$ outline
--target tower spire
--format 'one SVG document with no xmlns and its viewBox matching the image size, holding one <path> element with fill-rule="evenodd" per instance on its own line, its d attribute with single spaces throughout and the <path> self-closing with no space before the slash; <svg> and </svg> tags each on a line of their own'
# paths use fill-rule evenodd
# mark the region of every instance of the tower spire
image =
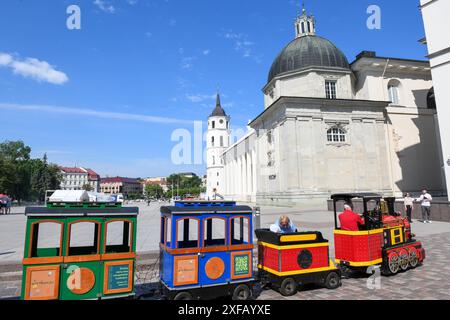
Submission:
<svg viewBox="0 0 450 320">
<path fill-rule="evenodd" d="M 221 107 L 221 103 L 220 96 L 219 92 L 217 92 L 216 101 L 216 107 Z"/>
<path fill-rule="evenodd" d="M 302 12 L 300 16 L 295 20 L 296 36 L 297 38 L 305 36 L 314 35 L 315 35 L 315 19 L 313 15 L 308 15 L 307 11 L 305 7 L 305 1 L 303 0 L 302 3 Z"/>
</svg>

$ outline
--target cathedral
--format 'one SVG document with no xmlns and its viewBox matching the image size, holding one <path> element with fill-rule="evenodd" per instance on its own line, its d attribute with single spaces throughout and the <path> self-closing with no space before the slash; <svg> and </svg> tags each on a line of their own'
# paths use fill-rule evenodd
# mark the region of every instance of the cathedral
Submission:
<svg viewBox="0 0 450 320">
<path fill-rule="evenodd" d="M 304 9 L 295 22 L 295 39 L 288 44 L 275 59 L 269 72 L 267 82 L 262 90 L 264 97 L 264 110 L 250 122 L 247 134 L 236 142 L 230 141 L 230 117 L 222 107 L 218 95 L 215 108 L 208 119 L 207 146 L 207 196 L 211 198 L 220 195 L 227 199 L 266 205 L 324 204 L 332 193 L 347 192 L 374 192 L 390 195 L 400 196 L 406 192 L 416 192 L 424 187 L 437 195 L 445 193 L 444 167 L 429 62 L 402 58 L 380 57 L 374 51 L 362 51 L 351 64 L 342 51 L 330 41 L 317 35 L 315 18 Z"/>
</svg>

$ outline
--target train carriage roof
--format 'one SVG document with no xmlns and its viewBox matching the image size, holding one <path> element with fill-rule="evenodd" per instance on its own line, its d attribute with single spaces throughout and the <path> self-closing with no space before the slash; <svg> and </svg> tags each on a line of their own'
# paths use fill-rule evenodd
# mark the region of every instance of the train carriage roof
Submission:
<svg viewBox="0 0 450 320">
<path fill-rule="evenodd" d="M 219 207 L 185 207 L 167 206 L 163 206 L 160 210 L 162 214 L 178 215 L 196 215 L 219 214 L 250 214 L 253 212 L 252 208 L 248 206 Z"/>
<path fill-rule="evenodd" d="M 25 207 L 25 215 L 28 216 L 58 217 L 59 216 L 125 216 L 137 216 L 139 212 L 139 208 L 135 207 L 124 207 L 102 208 L 58 208 L 36 207 Z"/>
<path fill-rule="evenodd" d="M 356 198 L 382 198 L 382 195 L 374 193 L 344 193 L 340 194 L 335 194 L 331 196 L 331 199 L 334 200 L 342 200 Z"/>
</svg>

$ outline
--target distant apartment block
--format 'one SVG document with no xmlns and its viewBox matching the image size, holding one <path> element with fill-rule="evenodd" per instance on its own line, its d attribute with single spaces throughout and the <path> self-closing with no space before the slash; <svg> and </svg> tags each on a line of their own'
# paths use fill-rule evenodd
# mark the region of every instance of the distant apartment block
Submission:
<svg viewBox="0 0 450 320">
<path fill-rule="evenodd" d="M 102 178 L 100 182 L 100 192 L 108 194 L 122 194 L 126 196 L 133 194 L 142 194 L 143 192 L 141 183 L 139 179 L 120 177 L 110 177 L 108 178 Z"/>
</svg>

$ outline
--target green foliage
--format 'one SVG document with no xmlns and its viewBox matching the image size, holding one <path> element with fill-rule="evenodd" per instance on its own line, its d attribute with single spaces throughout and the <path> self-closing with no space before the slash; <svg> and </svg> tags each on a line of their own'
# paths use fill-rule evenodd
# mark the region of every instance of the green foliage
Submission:
<svg viewBox="0 0 450 320">
<path fill-rule="evenodd" d="M 8 195 L 14 199 L 19 201 L 24 200 L 43 200 L 45 196 L 45 191 L 59 188 L 61 177 L 57 166 L 52 164 L 48 164 L 46 155 L 41 159 L 30 159 L 31 148 L 27 146 L 21 141 L 6 141 L 0 144 L 0 192 Z"/>
<path fill-rule="evenodd" d="M 89 184 L 85 184 L 82 186 L 82 190 L 89 191 L 87 192 L 94 191 L 93 187 Z"/>
<path fill-rule="evenodd" d="M 202 188 L 202 181 L 200 177 L 196 176 L 190 177 L 186 177 L 180 174 L 171 174 L 167 179 L 167 184 L 169 189 L 166 193 L 166 198 L 171 198 L 172 196 L 176 196 L 178 191 L 178 195 L 182 197 L 192 196 L 193 197 L 199 197 L 200 193 L 205 192 L 205 188 Z M 173 193 L 171 192 L 173 188 Z"/>
<path fill-rule="evenodd" d="M 163 197 L 164 196 L 164 192 L 163 188 L 159 185 L 146 185 L 145 188 L 145 193 L 147 198 L 154 198 L 159 199 Z"/>
</svg>

